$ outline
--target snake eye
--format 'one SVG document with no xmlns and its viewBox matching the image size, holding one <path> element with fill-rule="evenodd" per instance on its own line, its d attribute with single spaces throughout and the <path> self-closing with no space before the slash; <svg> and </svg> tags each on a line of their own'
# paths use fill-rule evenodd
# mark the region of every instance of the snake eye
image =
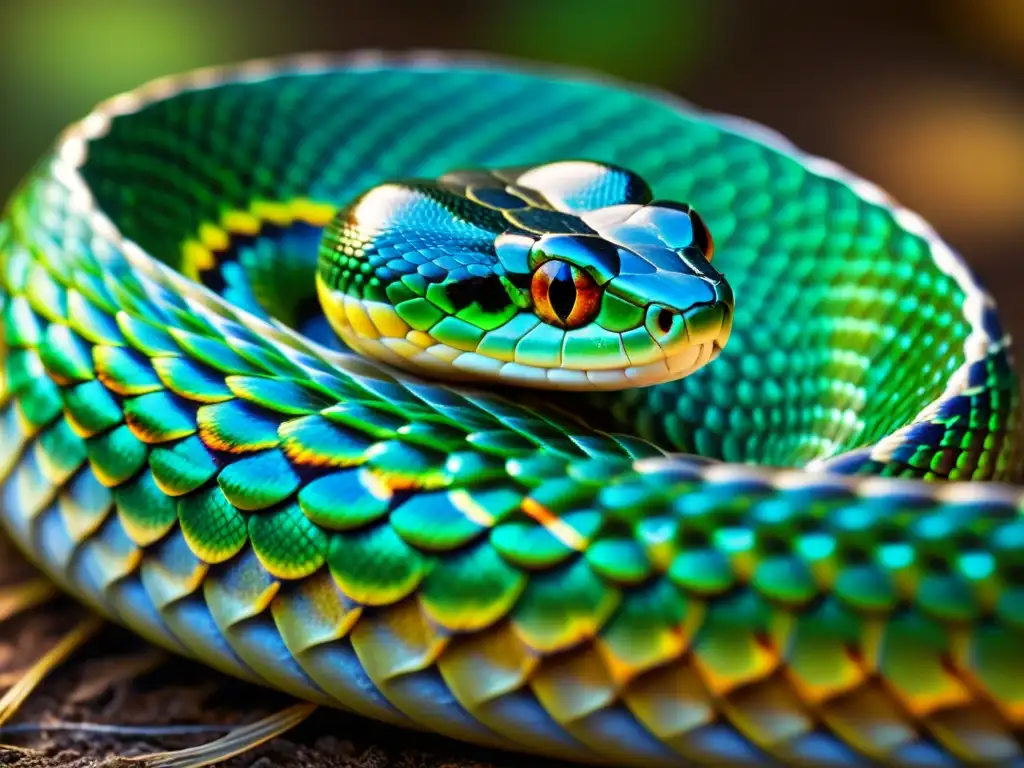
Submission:
<svg viewBox="0 0 1024 768">
<path fill-rule="evenodd" d="M 531 286 L 531 292 L 537 315 L 546 323 L 567 329 L 577 328 L 592 320 L 599 308 L 600 291 L 594 280 L 584 270 L 560 260 L 550 260 L 541 265 L 534 273 Z"/>
</svg>

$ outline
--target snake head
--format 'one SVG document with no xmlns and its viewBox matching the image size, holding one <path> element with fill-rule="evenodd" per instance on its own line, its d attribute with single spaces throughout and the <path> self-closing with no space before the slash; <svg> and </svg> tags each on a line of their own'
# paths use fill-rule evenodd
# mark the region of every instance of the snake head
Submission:
<svg viewBox="0 0 1024 768">
<path fill-rule="evenodd" d="M 654 200 L 647 185 L 637 175 L 612 165 L 569 160 L 520 170 L 453 172 L 433 181 L 393 182 L 375 187 L 339 213 L 324 235 L 317 283 L 327 317 L 344 342 L 361 353 L 424 374 L 544 388 L 607 390 L 649 385 L 685 377 L 718 356 L 731 332 L 734 299 L 727 281 L 712 265 L 713 240 L 701 217 L 686 204 Z"/>
</svg>

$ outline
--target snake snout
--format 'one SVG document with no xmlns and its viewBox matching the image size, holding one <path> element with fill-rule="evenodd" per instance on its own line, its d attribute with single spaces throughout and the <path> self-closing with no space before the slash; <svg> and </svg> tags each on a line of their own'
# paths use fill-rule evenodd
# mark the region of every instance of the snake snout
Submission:
<svg viewBox="0 0 1024 768">
<path fill-rule="evenodd" d="M 684 309 L 670 307 L 657 303 L 649 305 L 646 315 L 645 325 L 652 338 L 668 352 L 682 345 L 693 346 L 703 344 L 715 344 L 720 347 L 725 345 L 731 332 L 734 303 L 732 291 L 727 282 L 722 281 L 713 285 L 713 300 L 692 305 Z"/>
<path fill-rule="evenodd" d="M 718 357 L 728 340 L 731 333 L 734 307 L 732 293 L 727 283 L 723 282 L 715 287 L 715 300 L 690 306 L 685 309 L 677 309 L 658 304 L 649 304 L 645 317 L 645 328 L 653 340 L 661 349 L 670 372 L 678 377 L 688 375 Z"/>
<path fill-rule="evenodd" d="M 696 307 L 686 314 L 686 322 L 689 333 L 689 339 L 691 344 L 714 344 L 720 347 L 724 346 L 731 331 L 732 319 L 732 312 L 729 306 L 721 302 Z"/>
<path fill-rule="evenodd" d="M 657 347 L 671 378 L 680 378 L 691 374 L 719 356 L 728 339 L 732 324 L 732 307 L 724 302 L 715 302 L 695 306 L 683 311 L 656 304 L 649 305 L 645 313 L 645 330 Z"/>
</svg>

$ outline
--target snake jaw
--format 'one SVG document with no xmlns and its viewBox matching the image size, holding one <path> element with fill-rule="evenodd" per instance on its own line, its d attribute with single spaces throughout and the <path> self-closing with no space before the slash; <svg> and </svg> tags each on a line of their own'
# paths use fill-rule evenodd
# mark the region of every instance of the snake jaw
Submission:
<svg viewBox="0 0 1024 768">
<path fill-rule="evenodd" d="M 731 309 L 715 305 L 685 314 L 675 313 L 670 339 L 663 338 L 664 347 L 651 337 L 644 324 L 626 336 L 625 344 L 620 336 L 592 326 L 568 332 L 539 322 L 530 312 L 523 312 L 507 326 L 483 335 L 475 347 L 467 343 L 460 346 L 440 340 L 435 335 L 408 327 L 393 309 L 384 303 L 364 302 L 330 288 L 319 278 L 317 282 L 321 302 L 334 330 L 348 346 L 360 354 L 415 374 L 461 382 L 502 384 L 534 389 L 557 389 L 575 391 L 609 391 L 648 386 L 689 376 L 717 357 L 728 338 L 731 325 Z M 505 343 L 509 334 L 517 334 L 524 328 L 534 347 Z M 582 343 L 593 352 L 569 357 L 566 353 Z M 545 343 L 556 352 L 545 357 L 541 348 Z M 645 346 L 637 342 L 644 337 L 650 342 Z M 656 317 L 658 307 L 646 313 Z"/>
</svg>

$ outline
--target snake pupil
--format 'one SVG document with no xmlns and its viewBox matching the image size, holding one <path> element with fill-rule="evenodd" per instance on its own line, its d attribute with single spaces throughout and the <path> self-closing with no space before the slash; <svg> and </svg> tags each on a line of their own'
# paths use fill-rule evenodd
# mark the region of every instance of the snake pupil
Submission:
<svg viewBox="0 0 1024 768">
<path fill-rule="evenodd" d="M 557 271 L 552 275 L 549 290 L 549 300 L 552 308 L 557 317 L 564 322 L 568 319 L 575 305 L 577 291 L 572 270 L 568 264 L 561 262 L 558 266 Z"/>
<path fill-rule="evenodd" d="M 592 320 L 600 308 L 600 291 L 592 278 L 584 270 L 560 260 L 549 260 L 540 266 L 534 273 L 531 284 L 531 294 L 538 316 L 547 323 L 566 329 L 577 328 Z"/>
</svg>

